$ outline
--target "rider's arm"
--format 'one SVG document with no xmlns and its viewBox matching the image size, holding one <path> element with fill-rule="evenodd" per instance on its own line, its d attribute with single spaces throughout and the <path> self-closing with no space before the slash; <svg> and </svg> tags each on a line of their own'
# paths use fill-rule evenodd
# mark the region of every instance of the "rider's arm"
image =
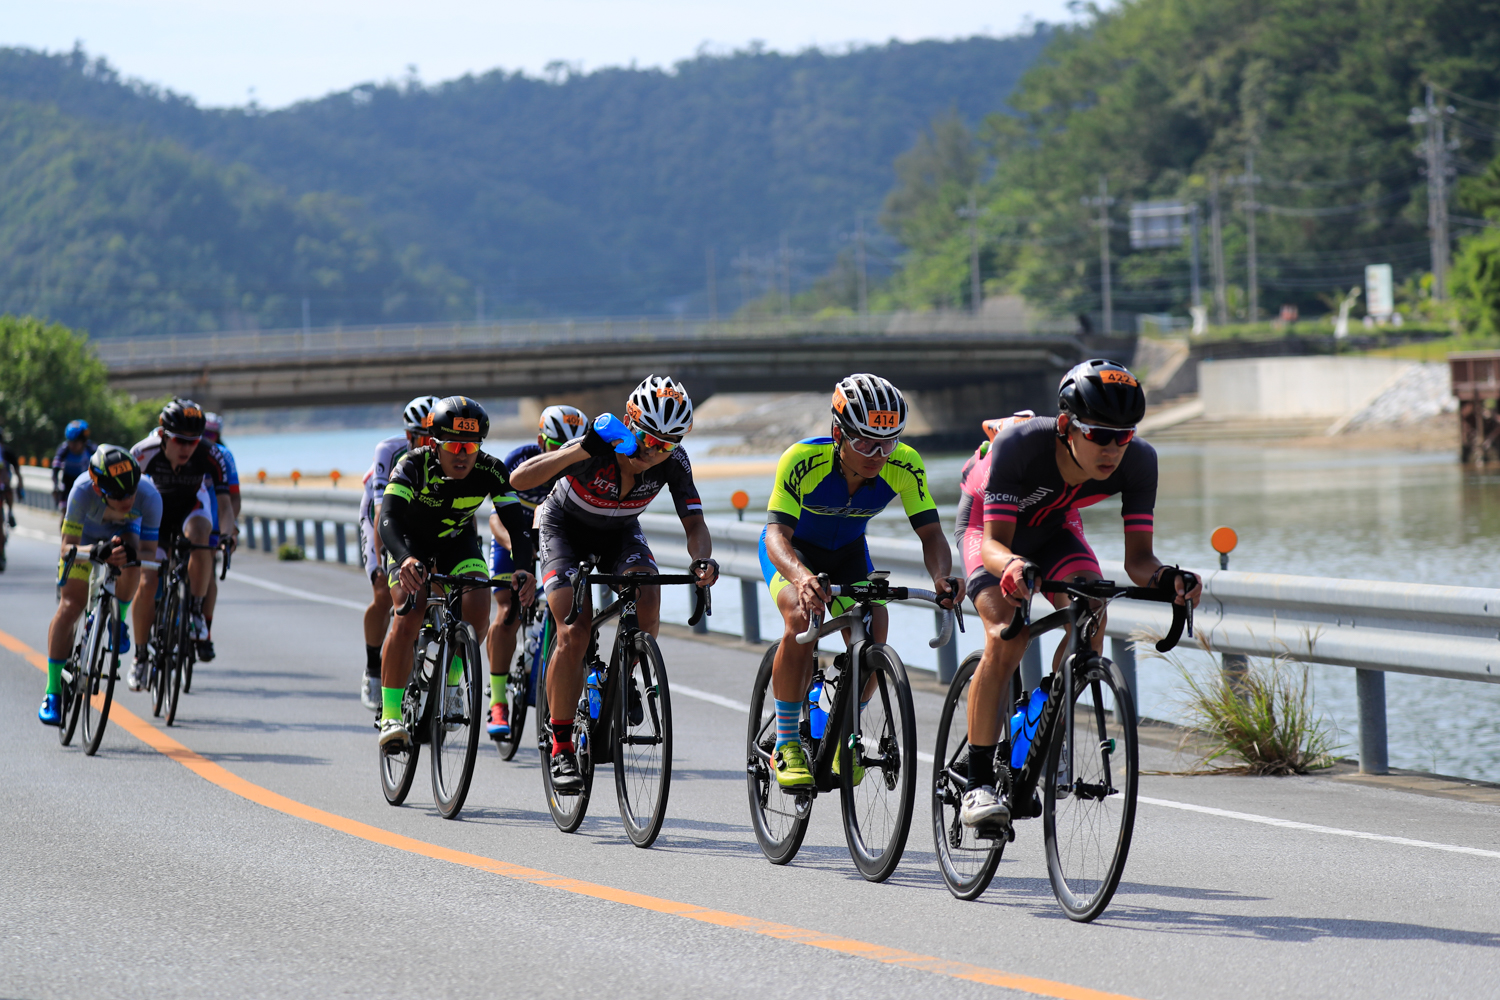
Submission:
<svg viewBox="0 0 1500 1000">
<path fill-rule="evenodd" d="M 925 566 L 935 585 L 935 590 L 939 593 L 946 593 L 949 588 L 948 580 L 953 577 L 952 568 L 952 551 L 948 540 L 944 533 L 940 522 L 932 521 L 915 530 L 922 544 Z M 959 589 L 958 595 L 961 600 L 963 582 L 960 578 L 957 582 Z"/>
<path fill-rule="evenodd" d="M 492 522 L 496 516 L 509 536 L 511 558 L 517 568 L 523 570 L 533 565 L 534 558 L 532 537 L 528 527 L 531 518 L 530 511 L 514 499 L 514 494 L 505 494 L 510 498 L 510 502 L 504 502 L 504 497 L 495 497 L 496 509 Z"/>
<path fill-rule="evenodd" d="M 379 535 L 386 551 L 395 565 L 400 566 L 408 558 L 414 557 L 406 538 L 406 517 L 410 504 L 409 497 L 391 491 L 398 485 L 393 482 L 387 489 L 378 526 Z"/>
<path fill-rule="evenodd" d="M 550 481 L 560 475 L 572 466 L 586 460 L 590 456 L 584 449 L 584 439 L 580 438 L 555 451 L 544 453 L 530 459 L 518 466 L 510 476 L 511 487 L 518 490 L 530 490 Z"/>
<path fill-rule="evenodd" d="M 497 511 L 491 513 L 488 522 L 491 534 L 495 543 L 508 551 L 512 548 L 509 534 Z"/>
<path fill-rule="evenodd" d="M 699 513 L 681 517 L 686 536 L 686 545 L 689 556 L 695 562 L 702 560 L 710 563 L 709 568 L 703 571 L 700 576 L 703 585 L 710 586 L 718 579 L 718 564 L 712 560 L 712 538 L 703 515 Z"/>
</svg>

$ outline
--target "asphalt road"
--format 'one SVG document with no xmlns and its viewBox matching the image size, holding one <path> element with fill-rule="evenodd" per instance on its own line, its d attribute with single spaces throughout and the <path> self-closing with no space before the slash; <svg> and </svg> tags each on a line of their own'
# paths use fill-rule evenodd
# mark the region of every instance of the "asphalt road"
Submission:
<svg viewBox="0 0 1500 1000">
<path fill-rule="evenodd" d="M 201 667 L 170 731 L 151 718 L 145 696 L 119 689 L 118 703 L 142 720 L 113 719 L 98 757 L 65 747 L 34 718 L 44 683 L 25 651 L 42 651 L 53 605 L 53 542 L 14 537 L 0 599 L 0 707 L 0 993 L 2 997 L 409 996 L 600 994 L 613 997 L 1010 995 L 1180 997 L 1493 995 L 1500 968 L 1500 808 L 1318 778 L 1275 779 L 1146 777 L 1130 864 L 1111 909 L 1093 925 L 1073 925 L 1059 911 L 1047 880 L 1039 824 L 1023 825 L 990 890 L 975 903 L 952 899 L 936 871 L 922 781 L 906 858 L 889 883 L 866 884 L 849 861 L 834 799 L 819 799 L 806 845 L 790 867 L 764 861 L 747 820 L 742 712 L 759 654 L 670 636 L 661 643 L 675 688 L 676 755 L 669 820 L 654 849 L 639 851 L 623 837 L 607 772 L 579 833 L 559 834 L 546 811 L 536 754 L 525 747 L 507 764 L 486 743 L 462 819 L 445 822 L 432 807 L 425 763 L 406 807 L 390 808 L 379 793 L 373 720 L 356 697 L 363 660 L 358 621 L 366 590 L 357 571 L 243 554 L 223 587 L 215 629 L 219 660 Z M 930 752 L 940 698 L 917 691 L 919 741 Z M 1146 749 L 1146 768 L 1171 766 L 1169 753 Z M 265 585 L 323 595 L 318 603 Z M 22 511 L 34 532 L 49 522 Z"/>
</svg>

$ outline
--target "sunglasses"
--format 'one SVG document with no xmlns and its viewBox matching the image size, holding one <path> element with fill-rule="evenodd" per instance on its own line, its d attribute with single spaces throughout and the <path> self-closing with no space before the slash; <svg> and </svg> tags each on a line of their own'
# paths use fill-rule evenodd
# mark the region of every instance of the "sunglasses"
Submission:
<svg viewBox="0 0 1500 1000">
<path fill-rule="evenodd" d="M 893 452 L 898 443 L 899 439 L 877 440 L 868 439 L 855 436 L 849 436 L 844 438 L 857 454 L 871 458 L 875 457 L 888 458 Z"/>
<path fill-rule="evenodd" d="M 548 450 L 553 450 L 562 448 L 565 444 L 565 442 L 553 439 L 544 435 L 543 434 L 542 439 L 544 443 L 544 447 Z"/>
<path fill-rule="evenodd" d="M 1121 446 L 1128 444 L 1136 434 L 1136 427 L 1122 428 L 1100 427 L 1073 420 L 1071 426 L 1077 428 L 1081 433 L 1085 440 L 1097 445 L 1106 446 L 1116 443 Z"/>
<path fill-rule="evenodd" d="M 636 427 L 635 432 L 640 447 L 644 450 L 654 450 L 664 452 L 670 452 L 676 449 L 679 443 L 657 437 Z"/>
<path fill-rule="evenodd" d="M 437 442 L 439 448 L 451 454 L 464 455 L 473 455 L 480 450 L 479 442 L 442 440 Z"/>
<path fill-rule="evenodd" d="M 177 443 L 187 445 L 195 445 L 200 441 L 200 437 L 188 437 L 168 433 L 168 438 Z"/>
</svg>

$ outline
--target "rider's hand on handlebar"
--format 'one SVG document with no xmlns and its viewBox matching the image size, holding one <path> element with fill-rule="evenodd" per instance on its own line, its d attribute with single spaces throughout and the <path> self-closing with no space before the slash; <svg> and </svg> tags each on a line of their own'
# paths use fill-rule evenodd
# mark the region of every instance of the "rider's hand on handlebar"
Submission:
<svg viewBox="0 0 1500 1000">
<path fill-rule="evenodd" d="M 1157 581 L 1157 585 L 1165 590 L 1169 579 L 1176 595 L 1175 604 L 1183 604 L 1185 599 L 1191 600 L 1193 607 L 1199 607 L 1202 591 L 1202 579 L 1195 574 L 1187 574 L 1178 567 L 1163 565 L 1157 571 L 1161 578 Z M 1185 582 L 1185 576 L 1191 576 L 1193 580 L 1193 587 L 1188 591 Z"/>
<path fill-rule="evenodd" d="M 408 556 L 402 563 L 398 571 L 398 581 L 405 592 L 409 594 L 422 593 L 428 571 L 424 564 L 414 557 Z"/>
<path fill-rule="evenodd" d="M 536 579 L 530 572 L 523 570 L 515 570 L 512 577 L 512 586 L 522 606 L 529 606 L 533 603 L 536 593 Z"/>
<path fill-rule="evenodd" d="M 1002 597 L 1014 607 L 1027 607 L 1032 597 L 1032 590 L 1027 586 L 1025 576 L 1027 568 L 1033 566 L 1029 561 L 1021 557 L 1014 557 L 1008 562 L 1000 579 L 1000 589 Z"/>
<path fill-rule="evenodd" d="M 795 583 L 799 605 L 804 614 L 810 619 L 823 614 L 827 605 L 832 599 L 832 595 L 824 590 L 817 575 L 809 573 L 800 580 Z"/>
<path fill-rule="evenodd" d="M 951 608 L 959 604 L 963 601 L 966 591 L 966 581 L 961 577 L 950 577 L 942 578 L 934 577 L 934 591 L 942 598 L 939 602 L 944 608 Z M 952 600 L 946 599 L 943 595 L 952 594 Z"/>
<path fill-rule="evenodd" d="M 699 578 L 695 586 L 704 587 L 711 587 L 716 583 L 719 575 L 719 565 L 716 560 L 709 558 L 701 561 L 702 565 L 695 563 L 692 572 Z"/>
<path fill-rule="evenodd" d="M 226 553 L 236 551 L 238 543 L 238 528 L 221 534 L 221 546 Z"/>
</svg>

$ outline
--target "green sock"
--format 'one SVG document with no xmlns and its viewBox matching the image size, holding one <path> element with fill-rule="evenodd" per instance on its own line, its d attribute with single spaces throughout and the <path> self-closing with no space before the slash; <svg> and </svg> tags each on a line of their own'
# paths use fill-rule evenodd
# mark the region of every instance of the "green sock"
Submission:
<svg viewBox="0 0 1500 1000">
<path fill-rule="evenodd" d="M 49 659 L 47 661 L 47 669 L 48 677 L 47 681 L 46 694 L 59 694 L 61 690 L 61 672 L 65 664 L 63 660 Z"/>
<path fill-rule="evenodd" d="M 404 688 L 382 687 L 382 701 L 383 705 L 382 720 L 389 719 L 399 720 L 401 716 L 401 707 L 404 694 Z"/>
<path fill-rule="evenodd" d="M 119 618 L 121 622 L 129 623 L 129 613 L 131 605 L 131 601 L 125 600 L 118 601 L 119 609 Z"/>
<path fill-rule="evenodd" d="M 455 655 L 451 660 L 447 673 L 447 684 L 450 686 L 455 686 L 459 683 L 462 676 L 462 665 L 459 657 Z"/>
<path fill-rule="evenodd" d="M 491 673 L 490 678 L 490 705 L 507 704 L 507 687 L 508 675 Z"/>
</svg>

